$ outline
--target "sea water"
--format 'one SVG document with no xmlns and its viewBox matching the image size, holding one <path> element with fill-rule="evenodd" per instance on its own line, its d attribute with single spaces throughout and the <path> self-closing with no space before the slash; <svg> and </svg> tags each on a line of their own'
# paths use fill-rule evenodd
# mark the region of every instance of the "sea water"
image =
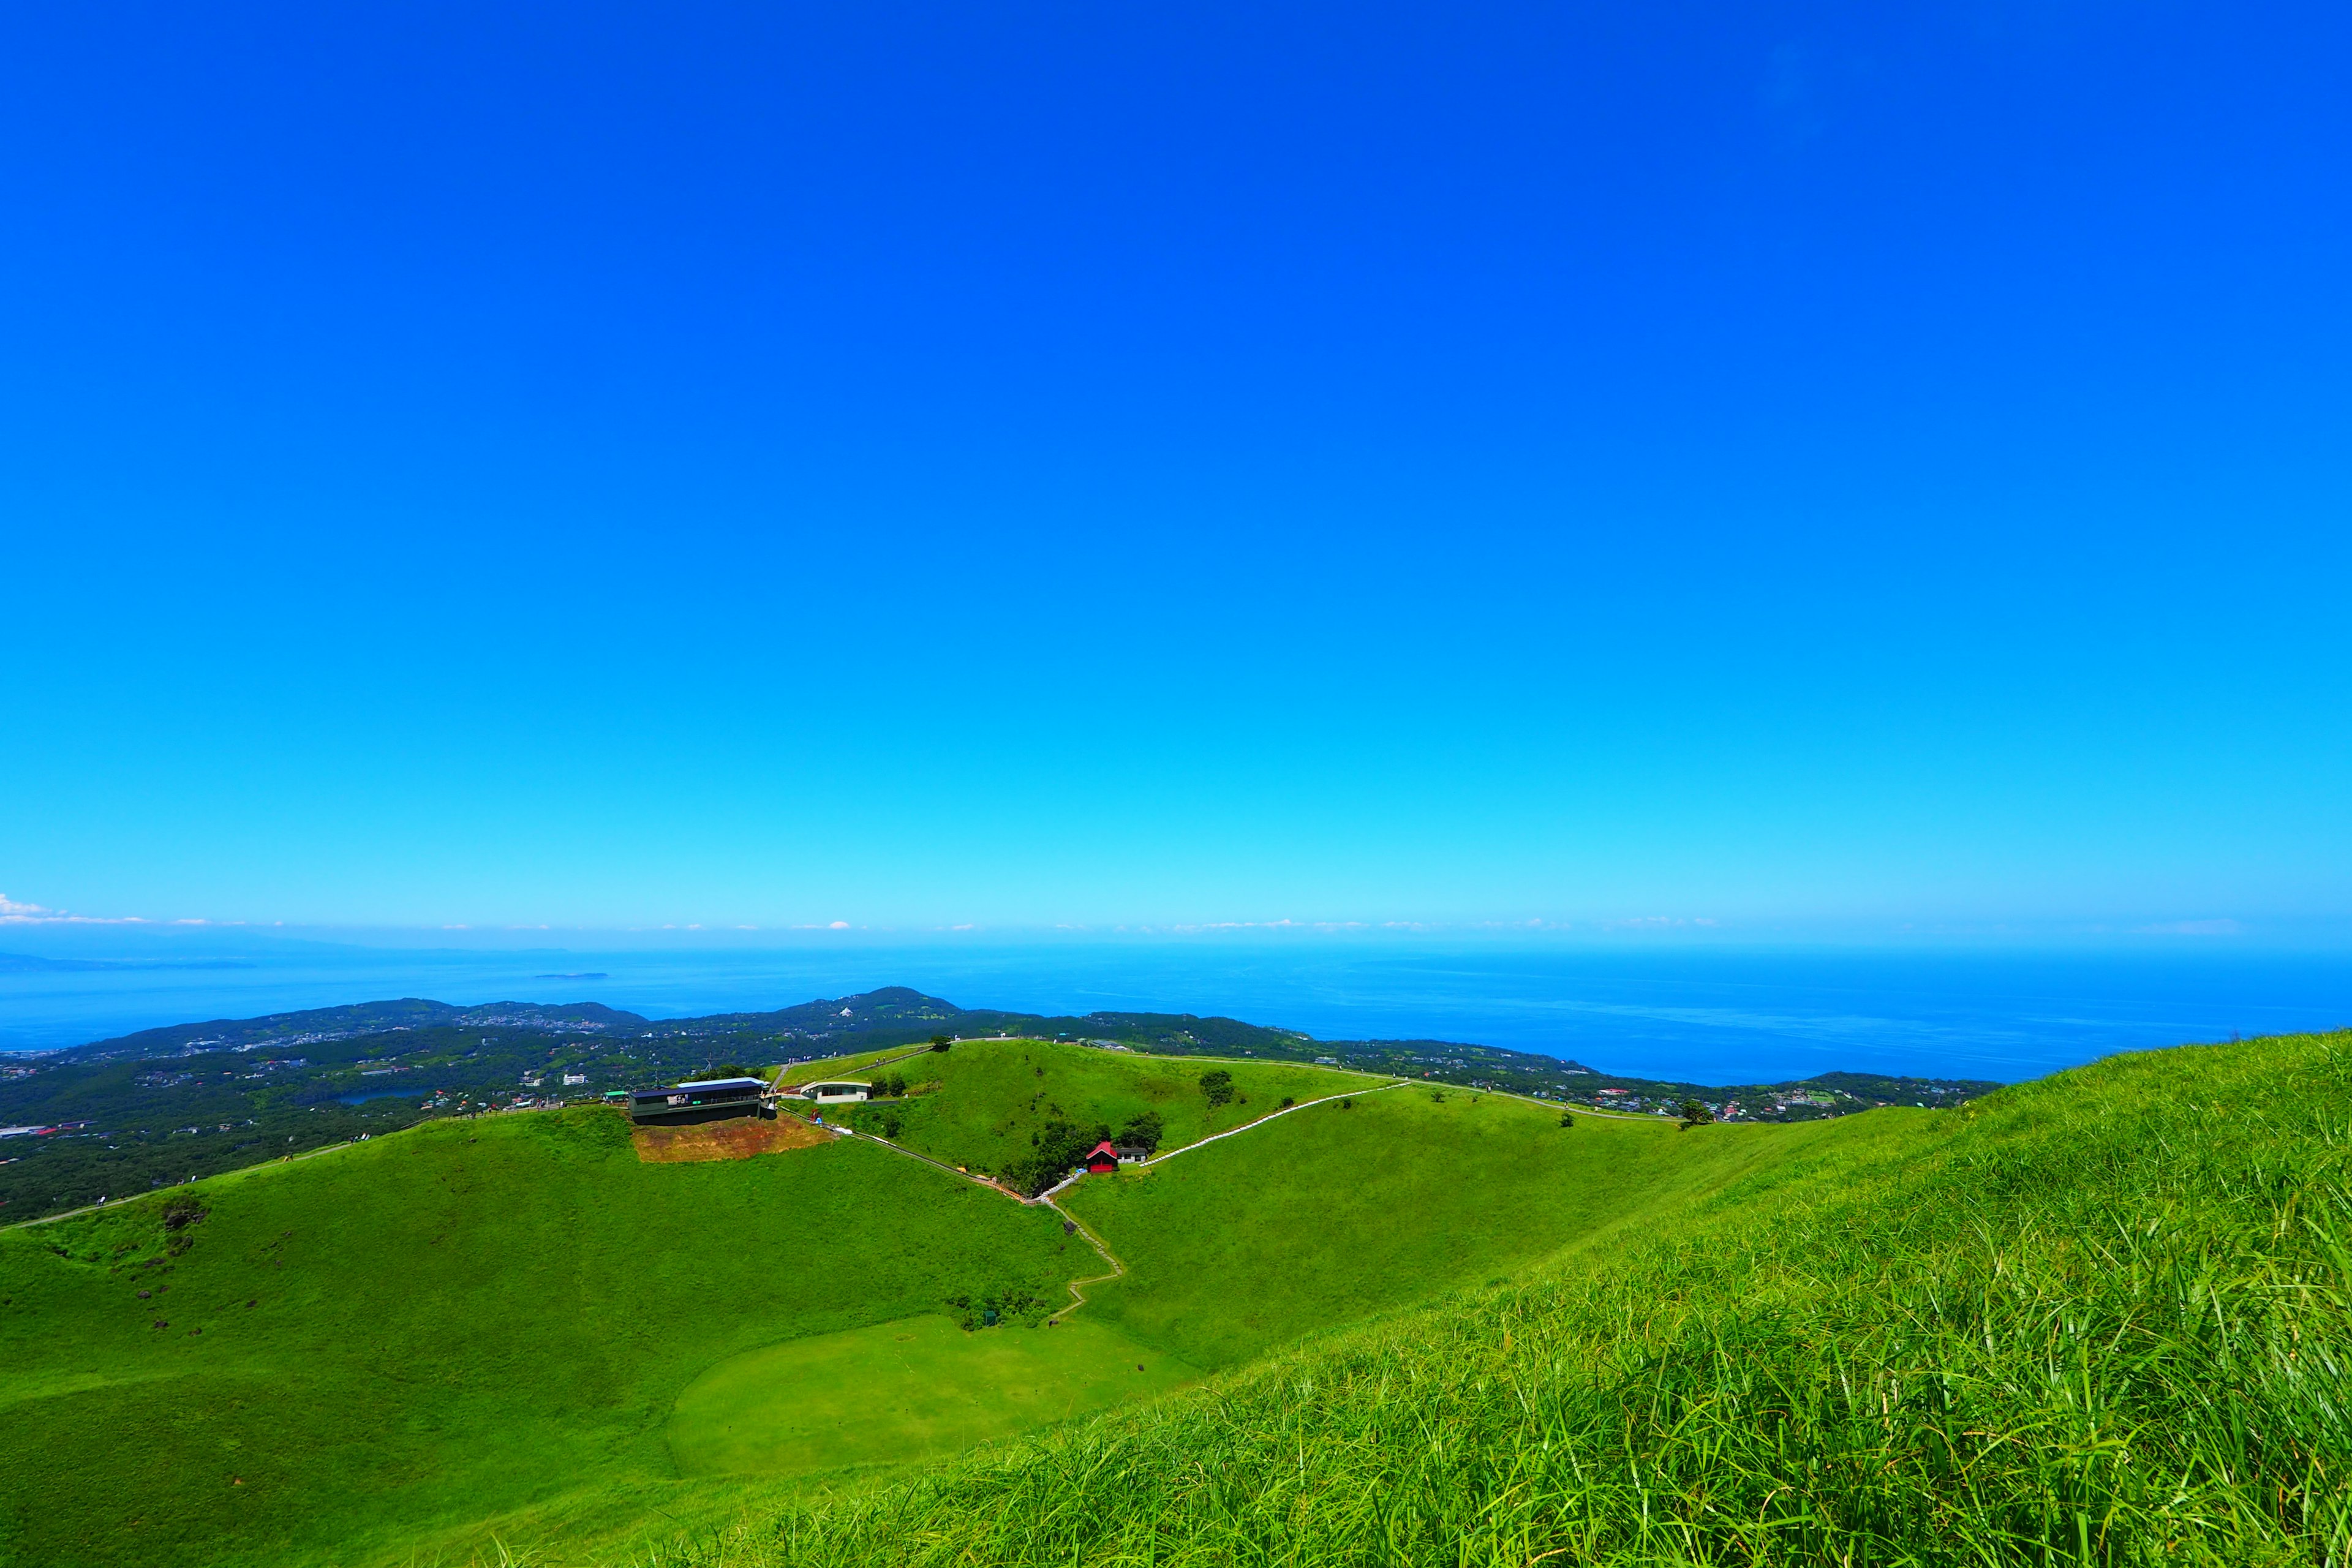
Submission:
<svg viewBox="0 0 2352 1568">
<path fill-rule="evenodd" d="M 414 995 L 454 1003 L 593 1001 L 656 1017 L 765 1009 L 889 985 L 910 985 L 965 1006 L 1057 1014 L 1120 1010 L 1216 1014 L 1304 1030 L 1320 1038 L 1431 1038 L 1495 1045 L 1567 1057 L 1607 1071 L 1714 1083 L 1780 1080 L 1837 1068 L 2016 1081 L 2120 1050 L 2352 1024 L 2352 957 L 2340 953 L 1683 948 L 1138 941 L 1126 942 L 919 943 L 691 951 L 439 951 L 298 942 L 203 959 L 208 966 L 0 972 L 0 1048 L 34 1049 L 81 1043 L 152 1026 Z"/>
</svg>

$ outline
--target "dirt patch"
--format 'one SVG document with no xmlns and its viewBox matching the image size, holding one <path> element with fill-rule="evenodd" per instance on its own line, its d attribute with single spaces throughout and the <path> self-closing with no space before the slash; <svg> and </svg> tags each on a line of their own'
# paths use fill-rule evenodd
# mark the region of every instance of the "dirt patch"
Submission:
<svg viewBox="0 0 2352 1568">
<path fill-rule="evenodd" d="M 677 1163 L 745 1159 L 829 1142 L 830 1134 L 793 1116 L 779 1116 L 772 1120 L 746 1118 L 682 1126 L 641 1126 L 632 1129 L 632 1140 L 641 1162 Z"/>
</svg>

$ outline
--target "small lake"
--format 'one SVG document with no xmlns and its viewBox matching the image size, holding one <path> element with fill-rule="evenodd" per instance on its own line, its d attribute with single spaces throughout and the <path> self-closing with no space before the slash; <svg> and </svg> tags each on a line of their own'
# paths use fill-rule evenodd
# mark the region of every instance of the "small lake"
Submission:
<svg viewBox="0 0 2352 1568">
<path fill-rule="evenodd" d="M 389 1098 L 399 1098 L 419 1100 L 426 1097 L 431 1091 L 424 1089 L 376 1089 L 357 1092 L 338 1097 L 339 1103 L 356 1106 L 373 1100 Z"/>
</svg>

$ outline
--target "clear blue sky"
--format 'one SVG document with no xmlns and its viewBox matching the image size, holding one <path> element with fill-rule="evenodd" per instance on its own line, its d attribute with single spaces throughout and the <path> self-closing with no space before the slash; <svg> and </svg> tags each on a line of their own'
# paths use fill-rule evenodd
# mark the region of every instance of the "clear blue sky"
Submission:
<svg viewBox="0 0 2352 1568">
<path fill-rule="evenodd" d="M 716 6 L 19 5 L 0 24 L 0 894 L 84 915 L 415 926 L 1625 921 L 2064 928 L 2232 921 L 2253 932 L 2352 916 L 2352 11 L 2254 4 Z"/>
</svg>

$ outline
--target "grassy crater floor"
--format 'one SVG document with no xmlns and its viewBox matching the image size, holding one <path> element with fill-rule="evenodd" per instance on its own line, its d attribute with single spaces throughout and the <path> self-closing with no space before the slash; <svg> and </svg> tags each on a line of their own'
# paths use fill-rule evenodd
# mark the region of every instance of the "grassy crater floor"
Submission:
<svg viewBox="0 0 2352 1568">
<path fill-rule="evenodd" d="M 788 1342 L 730 1357 L 703 1373 L 680 1394 L 667 1434 L 680 1474 L 797 1474 L 857 1465 L 898 1464 L 959 1451 L 991 1439 L 1166 1392 L 1200 1377 L 1196 1370 L 1081 1315 L 1048 1329 L 1013 1326 L 970 1332 L 946 1315 L 931 1314 Z"/>
</svg>

